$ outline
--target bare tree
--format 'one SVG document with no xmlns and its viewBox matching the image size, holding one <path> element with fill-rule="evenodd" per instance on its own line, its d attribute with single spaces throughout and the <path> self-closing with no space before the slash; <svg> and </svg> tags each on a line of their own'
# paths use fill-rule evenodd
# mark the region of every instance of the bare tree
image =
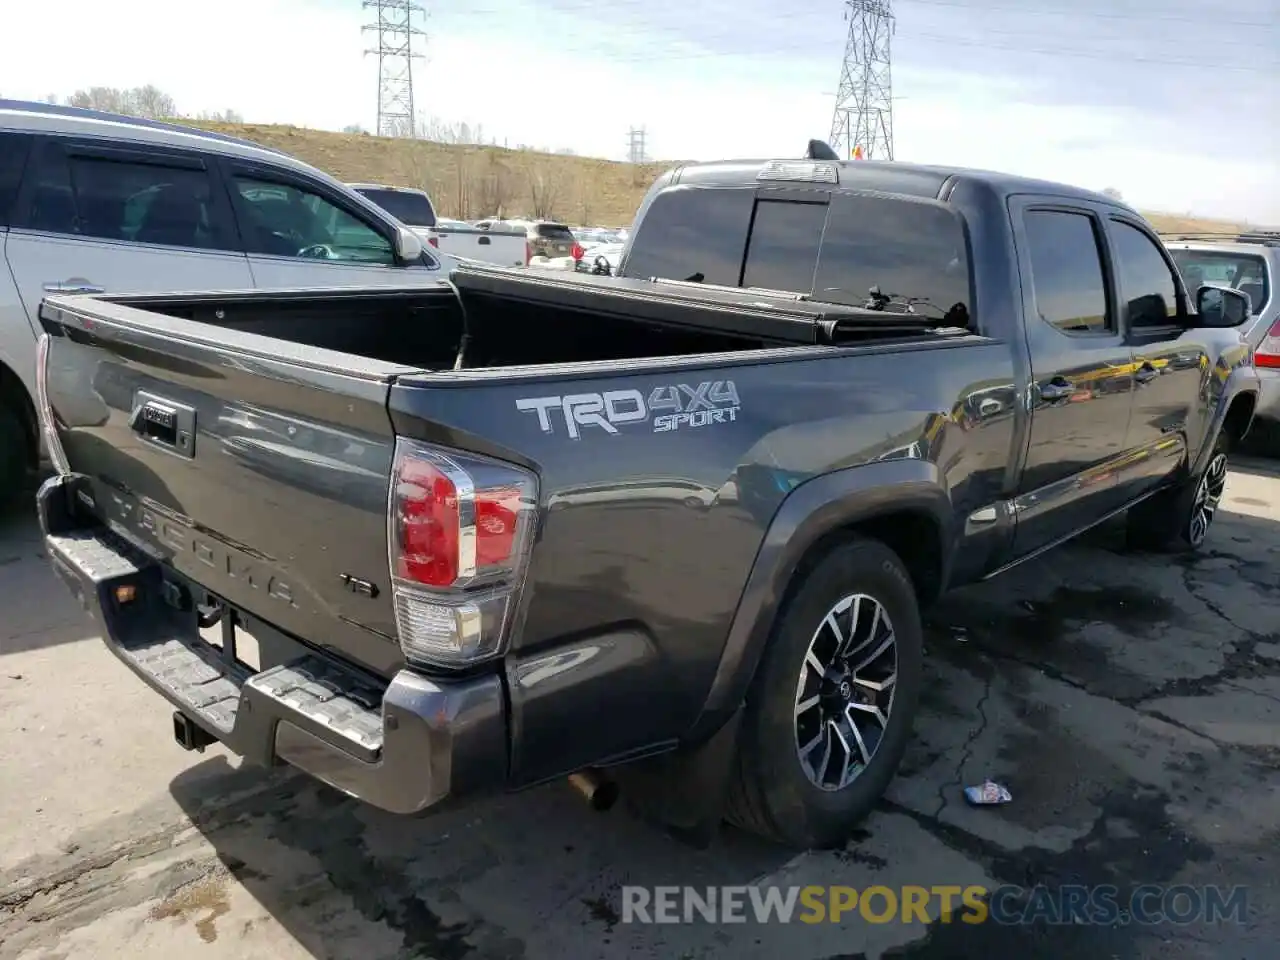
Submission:
<svg viewBox="0 0 1280 960">
<path fill-rule="evenodd" d="M 431 149 L 423 144 L 413 143 L 405 152 L 408 180 L 408 185 L 426 191 L 439 212 L 450 213 L 454 206 L 453 185 L 453 178 L 446 178 L 438 163 L 432 162 Z"/>
<path fill-rule="evenodd" d="M 91 87 L 87 89 L 76 90 L 67 100 L 68 105 L 75 107 L 117 113 L 124 113 L 124 92 L 116 88 L 106 87 Z"/>
<path fill-rule="evenodd" d="M 174 117 L 178 114 L 173 97 L 151 84 L 125 91 L 124 97 L 126 106 L 133 115 L 153 119 Z"/>
<path fill-rule="evenodd" d="M 479 177 L 478 189 L 478 197 L 483 216 L 492 216 L 503 218 L 506 214 L 506 208 L 514 196 L 516 183 L 512 172 L 496 154 L 486 151 L 485 169 Z"/>
<path fill-rule="evenodd" d="M 243 124 L 244 120 L 242 115 L 235 111 L 229 109 L 225 111 L 202 111 L 196 115 L 196 119 L 203 121 L 207 121 L 236 124 Z"/>
<path fill-rule="evenodd" d="M 561 197 L 562 188 L 561 169 L 559 165 L 549 163 L 544 160 L 530 164 L 527 171 L 530 202 L 534 218 L 542 219 L 553 219 L 555 215 L 555 208 Z"/>
<path fill-rule="evenodd" d="M 126 89 L 97 86 L 79 90 L 67 99 L 67 104 L 71 106 L 154 119 L 178 116 L 173 98 L 153 85 L 146 85 L 141 87 Z"/>
</svg>

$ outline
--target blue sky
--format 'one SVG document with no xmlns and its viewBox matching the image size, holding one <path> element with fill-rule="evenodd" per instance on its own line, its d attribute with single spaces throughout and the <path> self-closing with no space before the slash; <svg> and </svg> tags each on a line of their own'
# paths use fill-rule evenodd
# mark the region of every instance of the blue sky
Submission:
<svg viewBox="0 0 1280 960">
<path fill-rule="evenodd" d="M 996 168 L 1100 188 L 1114 186 L 1140 208 L 1280 222 L 1280 0 L 1245 0 L 1212 5 L 1184 0 L 893 0 L 897 21 L 893 47 L 897 159 Z M 418 109 L 447 121 L 477 123 L 503 143 L 572 148 L 579 153 L 622 158 L 629 125 L 646 126 L 652 155 L 660 159 L 795 155 L 810 136 L 828 136 L 845 30 L 840 0 L 797 0 L 788 8 L 761 0 L 476 0 L 472 4 L 426 0 L 427 58 L 416 66 Z M 221 0 L 195 33 L 161 0 L 63 0 L 58 58 L 33 39 L 48 36 L 47 12 L 37 5 L 6 10 L 0 45 L 0 94 L 35 97 L 90 84 L 125 86 L 152 82 L 171 93 L 185 112 L 233 108 L 253 122 L 287 122 L 332 129 L 375 121 L 376 66 L 359 27 L 371 18 L 357 0 Z"/>
</svg>

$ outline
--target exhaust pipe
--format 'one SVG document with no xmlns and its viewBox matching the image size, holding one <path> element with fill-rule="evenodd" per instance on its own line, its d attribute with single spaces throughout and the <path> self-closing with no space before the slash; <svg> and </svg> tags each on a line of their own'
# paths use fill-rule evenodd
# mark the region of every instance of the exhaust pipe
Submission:
<svg viewBox="0 0 1280 960">
<path fill-rule="evenodd" d="M 215 742 L 215 738 L 179 710 L 173 714 L 174 735 L 176 741 L 184 750 L 203 752 L 205 748 Z"/>
<path fill-rule="evenodd" d="M 598 770 L 589 769 L 569 775 L 569 782 L 581 795 L 592 809 L 602 813 L 613 807 L 619 796 L 619 788 L 616 782 L 605 777 Z"/>
</svg>

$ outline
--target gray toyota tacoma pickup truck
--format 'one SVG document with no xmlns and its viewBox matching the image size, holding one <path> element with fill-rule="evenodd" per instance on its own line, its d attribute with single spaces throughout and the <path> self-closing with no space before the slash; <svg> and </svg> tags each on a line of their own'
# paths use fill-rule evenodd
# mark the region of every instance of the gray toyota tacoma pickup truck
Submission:
<svg viewBox="0 0 1280 960">
<path fill-rule="evenodd" d="M 802 848 L 842 842 L 887 786 L 909 738 L 922 678 L 921 609 L 945 589 L 994 575 L 1125 509 L 1135 542 L 1192 549 L 1203 541 L 1224 486 L 1229 445 L 1249 429 L 1258 380 L 1237 328 L 1248 318 L 1243 295 L 1211 287 L 1189 292 L 1152 229 L 1133 210 L 1091 192 L 992 174 L 902 164 L 811 160 L 686 165 L 663 176 L 644 201 L 618 278 L 464 264 L 434 289 L 218 292 L 149 296 L 51 296 L 42 304 L 38 406 L 57 472 L 38 492 L 39 510 L 53 566 L 94 616 L 110 650 L 175 707 L 175 736 L 189 749 L 216 741 L 261 764 L 287 763 L 386 810 L 412 815 L 486 792 L 514 790 L 568 776 L 600 807 L 620 791 L 656 821 L 705 840 L 721 819 Z"/>
</svg>

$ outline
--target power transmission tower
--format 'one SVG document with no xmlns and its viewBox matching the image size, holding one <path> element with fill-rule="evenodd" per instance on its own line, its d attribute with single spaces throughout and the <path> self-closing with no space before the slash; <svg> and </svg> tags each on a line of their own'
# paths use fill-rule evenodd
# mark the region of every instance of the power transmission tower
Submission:
<svg viewBox="0 0 1280 960">
<path fill-rule="evenodd" d="M 646 131 L 644 127 L 637 128 L 631 127 L 628 133 L 628 162 L 635 164 L 645 163 L 647 159 L 646 150 Z"/>
<path fill-rule="evenodd" d="M 412 60 L 422 58 L 422 54 L 413 50 L 413 37 L 426 37 L 426 32 L 413 25 L 413 15 L 424 13 L 423 8 L 410 0 L 363 0 L 362 7 L 376 11 L 376 22 L 364 26 L 361 30 L 376 32 L 377 48 L 365 50 L 366 54 L 377 54 L 379 63 L 379 77 L 377 119 L 377 133 L 381 136 L 413 136 L 415 131 L 415 110 L 412 71 Z"/>
<path fill-rule="evenodd" d="M 891 70 L 891 40 L 894 30 L 894 20 L 889 0 L 846 0 L 847 37 L 829 140 L 830 146 L 843 158 L 853 158 L 859 149 L 861 158 L 893 160 L 893 132 Z"/>
</svg>

